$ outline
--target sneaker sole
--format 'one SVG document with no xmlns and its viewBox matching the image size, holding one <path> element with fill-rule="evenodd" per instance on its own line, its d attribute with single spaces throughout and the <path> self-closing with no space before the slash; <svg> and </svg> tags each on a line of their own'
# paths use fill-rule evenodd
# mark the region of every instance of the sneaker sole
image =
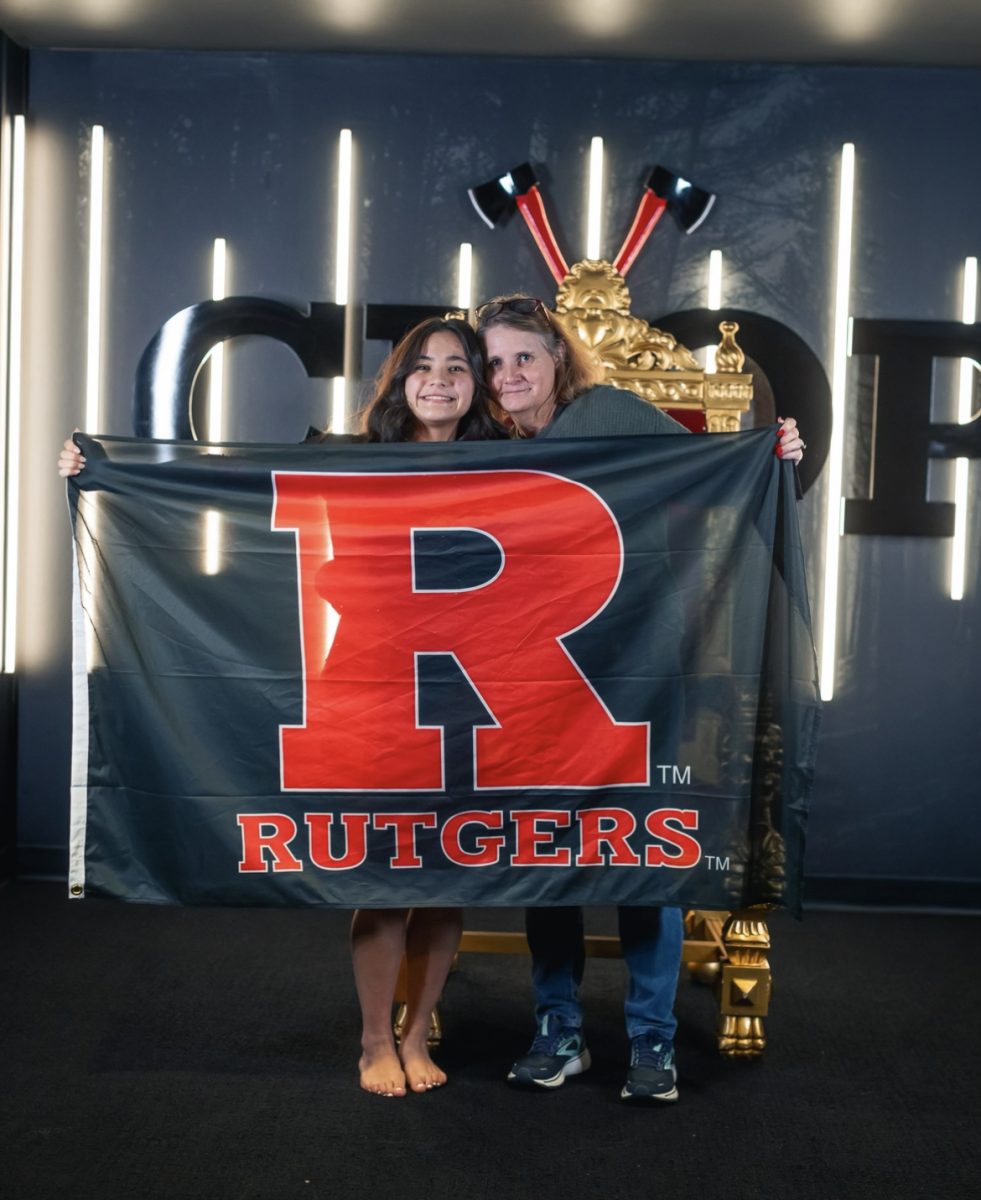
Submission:
<svg viewBox="0 0 981 1200">
<path fill-rule="evenodd" d="M 591 1066 L 591 1058 L 589 1053 L 586 1049 L 582 1054 L 566 1063 L 557 1074 L 547 1079 L 540 1079 L 525 1075 L 520 1072 L 508 1072 L 507 1081 L 516 1086 L 532 1088 L 539 1087 L 549 1089 L 561 1087 L 567 1077 L 581 1074 Z"/>
<path fill-rule="evenodd" d="M 642 1093 L 632 1092 L 626 1086 L 621 1090 L 620 1097 L 621 1101 L 638 1104 L 655 1103 L 671 1103 L 678 1101 L 679 1095 L 677 1087 L 673 1087 L 670 1092 L 660 1093 L 652 1093 L 646 1092 Z"/>
</svg>

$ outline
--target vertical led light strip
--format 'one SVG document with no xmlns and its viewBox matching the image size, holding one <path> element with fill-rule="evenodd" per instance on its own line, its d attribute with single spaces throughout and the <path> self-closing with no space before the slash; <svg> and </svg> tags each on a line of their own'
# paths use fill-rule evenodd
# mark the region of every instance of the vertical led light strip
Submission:
<svg viewBox="0 0 981 1200">
<path fill-rule="evenodd" d="M 203 568 L 206 575 L 213 576 L 219 573 L 221 565 L 221 514 L 216 510 L 206 510 L 204 516 L 204 555 Z"/>
<path fill-rule="evenodd" d="M 963 600 L 965 579 L 970 464 L 968 459 L 958 458 L 955 463 L 955 528 L 952 542 L 950 596 L 953 600 Z M 964 263 L 961 320 L 966 324 L 975 324 L 977 316 L 978 258 L 969 256 Z M 961 359 L 960 366 L 957 421 L 963 425 L 972 418 L 973 376 L 974 364 L 968 359 Z"/>
<path fill-rule="evenodd" d="M 102 424 L 102 337 L 103 315 L 105 171 L 105 135 L 103 126 L 95 123 L 91 130 L 89 153 L 89 228 L 87 297 L 86 381 L 84 430 L 91 434 L 100 433 Z M 91 543 L 97 540 L 99 511 L 97 493 L 91 493 L 86 503 L 86 536 Z M 87 644 L 87 664 L 90 672 L 95 666 L 96 642 L 90 629 Z M 93 577 L 90 586 L 90 604 L 94 613 L 96 601 L 96 583 Z"/>
<path fill-rule="evenodd" d="M 352 170 L 353 148 L 351 129 L 342 129 L 339 134 L 338 157 L 336 231 L 335 240 L 335 303 L 339 305 L 349 304 L 352 200 Z M 346 386 L 344 376 L 339 376 L 332 381 L 332 394 L 330 428 L 333 433 L 344 433 L 346 425 Z"/>
<path fill-rule="evenodd" d="M 842 146 L 840 169 L 832 371 L 832 429 L 828 460 L 827 506 L 825 517 L 825 554 L 820 666 L 820 688 L 822 700 L 833 699 L 835 683 L 838 587 L 839 583 L 844 437 L 846 405 L 846 372 L 848 348 L 850 280 L 852 245 L 855 170 L 855 150 L 853 144 L 847 143 Z"/>
<path fill-rule="evenodd" d="M 707 290 L 708 294 L 707 307 L 713 311 L 718 311 L 722 306 L 722 252 L 714 249 L 709 254 L 708 279 Z"/>
<path fill-rule="evenodd" d="M 718 311 L 722 304 L 722 254 L 720 250 L 712 250 L 709 255 L 707 289 L 707 308 L 712 311 Z M 706 349 L 706 373 L 715 373 L 716 365 L 717 347 L 713 345 Z"/>
<path fill-rule="evenodd" d="M 458 261 L 457 296 L 457 307 L 462 311 L 468 314 L 472 306 L 473 284 L 472 243 L 461 243 L 459 248 Z"/>
<path fill-rule="evenodd" d="M 88 280 L 87 299 L 87 333 L 85 431 L 92 435 L 101 432 L 101 388 L 104 216 L 105 154 L 104 126 L 92 125 L 90 145 Z"/>
<path fill-rule="evenodd" d="M 4 582 L 6 556 L 7 449 L 8 373 L 10 276 L 11 240 L 11 192 L 13 120 L 5 117 L 0 125 L 0 631 L 5 628 L 6 597 Z M 4 653 L 2 632 L 0 632 L 0 669 L 4 669 Z"/>
<path fill-rule="evenodd" d="M 224 344 L 220 342 L 211 348 L 209 359 L 208 399 L 207 416 L 207 440 L 212 443 L 220 442 L 223 436 L 224 366 Z M 215 510 L 207 510 L 205 514 L 204 537 L 204 572 L 208 575 L 217 575 L 221 566 L 221 514 Z M 215 238 L 213 245 L 212 272 L 212 300 L 223 300 L 226 294 L 226 242 L 224 238 Z"/>
<path fill-rule="evenodd" d="M 599 137 L 592 137 L 590 149 L 587 219 L 587 238 L 586 259 L 598 260 L 601 254 L 603 178 L 604 156 L 603 139 Z"/>
<path fill-rule="evenodd" d="M 7 327 L 6 417 L 4 526 L 3 673 L 14 673 L 16 661 L 17 577 L 18 558 L 20 415 L 21 403 L 21 354 L 24 235 L 25 149 L 26 131 L 24 115 L 16 115 L 13 119 L 10 153 L 10 176 Z"/>
<path fill-rule="evenodd" d="M 224 366 L 224 344 L 220 342 L 212 348 L 209 358 L 208 416 L 207 427 L 207 438 L 209 442 L 220 442 L 223 436 Z M 224 238 L 215 238 L 213 245 L 212 278 L 212 300 L 222 300 L 226 296 L 226 242 Z"/>
</svg>

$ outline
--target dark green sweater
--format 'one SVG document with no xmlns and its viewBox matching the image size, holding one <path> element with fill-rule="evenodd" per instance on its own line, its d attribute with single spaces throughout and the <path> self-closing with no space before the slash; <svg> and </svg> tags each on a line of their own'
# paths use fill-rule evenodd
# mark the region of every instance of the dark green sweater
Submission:
<svg viewBox="0 0 981 1200">
<path fill-rule="evenodd" d="M 667 434 L 688 433 L 687 429 L 658 408 L 642 399 L 635 393 L 608 385 L 599 385 L 590 389 L 569 403 L 558 408 L 552 420 L 537 436 L 564 438 L 650 434 Z"/>
</svg>

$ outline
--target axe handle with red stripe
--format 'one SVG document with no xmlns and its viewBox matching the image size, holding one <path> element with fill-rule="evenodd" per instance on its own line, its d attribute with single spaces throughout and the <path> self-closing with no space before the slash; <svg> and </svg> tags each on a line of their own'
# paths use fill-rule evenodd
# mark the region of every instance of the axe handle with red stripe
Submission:
<svg viewBox="0 0 981 1200">
<path fill-rule="evenodd" d="M 529 190 L 515 197 L 515 202 L 542 253 L 551 272 L 557 283 L 561 283 L 569 273 L 568 267 L 549 224 L 538 187 L 533 185 Z"/>
<path fill-rule="evenodd" d="M 640 203 L 635 218 L 625 240 L 614 261 L 614 267 L 624 277 L 645 244 L 658 221 L 667 207 L 667 201 L 656 194 L 651 188 L 646 188 Z"/>
</svg>

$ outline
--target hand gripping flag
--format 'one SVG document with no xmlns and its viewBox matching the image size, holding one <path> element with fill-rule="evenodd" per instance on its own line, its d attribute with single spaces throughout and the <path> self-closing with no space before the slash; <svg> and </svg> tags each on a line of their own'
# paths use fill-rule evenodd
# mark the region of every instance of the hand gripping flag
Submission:
<svg viewBox="0 0 981 1200">
<path fill-rule="evenodd" d="M 68 486 L 76 549 L 71 892 L 154 902 L 371 906 L 437 905 L 664 904 L 730 909 L 761 902 L 799 907 L 806 809 L 812 774 L 819 703 L 791 468 L 775 458 L 772 429 L 733 435 L 387 445 L 228 446 L 81 438 L 88 465 Z"/>
</svg>

